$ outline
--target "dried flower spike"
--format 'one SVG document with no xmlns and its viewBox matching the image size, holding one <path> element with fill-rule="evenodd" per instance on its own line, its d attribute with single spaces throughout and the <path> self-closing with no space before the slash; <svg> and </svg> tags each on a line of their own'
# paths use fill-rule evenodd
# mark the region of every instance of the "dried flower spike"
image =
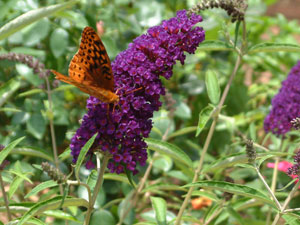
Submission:
<svg viewBox="0 0 300 225">
<path fill-rule="evenodd" d="M 290 122 L 292 125 L 296 130 L 300 129 L 300 118 L 298 117 L 294 119 Z"/>
<path fill-rule="evenodd" d="M 43 171 L 47 173 L 49 177 L 55 181 L 57 181 L 58 184 L 65 183 L 66 183 L 67 179 L 66 175 L 64 174 L 58 169 L 51 165 L 47 162 L 43 162 L 41 165 L 43 169 Z"/>
<path fill-rule="evenodd" d="M 211 8 L 220 8 L 224 9 L 227 13 L 232 18 L 232 22 L 238 21 L 242 21 L 244 20 L 245 12 L 248 6 L 245 0 L 202 0 L 202 1 L 193 7 L 188 11 L 188 15 L 192 14 L 193 13 L 198 13 L 201 11 Z"/>
<path fill-rule="evenodd" d="M 298 150 L 298 151 L 294 157 L 294 160 L 295 164 L 289 168 L 288 167 L 287 174 L 290 176 L 295 175 L 300 176 L 300 150 Z"/>
<path fill-rule="evenodd" d="M 253 146 L 253 141 L 248 139 L 247 141 L 246 139 L 246 152 L 248 159 L 248 163 L 252 164 L 253 162 L 254 164 L 257 155 L 255 150 Z"/>
</svg>

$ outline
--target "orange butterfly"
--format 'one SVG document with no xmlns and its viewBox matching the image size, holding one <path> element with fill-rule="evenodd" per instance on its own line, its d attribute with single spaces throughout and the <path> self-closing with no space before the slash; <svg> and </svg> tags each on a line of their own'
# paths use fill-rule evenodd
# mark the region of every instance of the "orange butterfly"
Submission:
<svg viewBox="0 0 300 225">
<path fill-rule="evenodd" d="M 66 76 L 54 70 L 50 71 L 55 74 L 57 79 L 70 84 L 74 85 L 84 92 L 99 99 L 101 101 L 105 103 L 116 103 L 119 101 L 119 97 L 114 91 L 114 79 L 111 66 L 110 60 L 108 56 L 104 46 L 101 40 L 94 30 L 90 27 L 85 27 L 82 33 L 81 41 L 79 49 L 77 53 L 73 57 L 70 63 L 69 68 L 69 76 Z"/>
</svg>

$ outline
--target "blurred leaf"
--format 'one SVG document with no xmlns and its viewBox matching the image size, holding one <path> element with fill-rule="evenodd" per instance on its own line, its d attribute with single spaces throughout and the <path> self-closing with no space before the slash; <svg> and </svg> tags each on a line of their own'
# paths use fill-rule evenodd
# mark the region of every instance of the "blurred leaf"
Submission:
<svg viewBox="0 0 300 225">
<path fill-rule="evenodd" d="M 125 183 L 130 184 L 130 183 L 126 176 L 122 174 L 117 174 L 108 173 L 104 174 L 104 179 L 108 180 L 112 180 L 119 181 Z"/>
<path fill-rule="evenodd" d="M 94 142 L 96 137 L 98 134 L 99 133 L 95 133 L 86 143 L 82 148 L 80 151 L 80 153 L 77 160 L 75 167 L 75 173 L 76 177 L 78 177 L 80 168 L 85 158 L 85 156 Z"/>
<path fill-rule="evenodd" d="M 218 160 L 214 163 L 203 169 L 203 173 L 212 172 L 218 169 L 229 167 L 231 167 L 237 164 L 246 163 L 248 162 L 248 158 L 245 153 L 239 153 L 233 155 L 224 157 Z M 278 156 L 283 156 L 288 155 L 288 153 L 278 152 L 269 152 L 267 153 L 259 153 L 256 158 L 259 159 L 266 156 L 267 155 L 272 155 L 273 157 Z"/>
<path fill-rule="evenodd" d="M 182 187 L 189 187 L 204 188 L 226 192 L 232 193 L 233 194 L 240 195 L 251 198 L 256 199 L 268 204 L 276 209 L 275 203 L 267 196 L 263 193 L 256 189 L 243 185 L 226 182 L 218 181 L 200 181 L 198 182 L 197 182 L 185 185 Z"/>
<path fill-rule="evenodd" d="M 24 32 L 23 39 L 23 45 L 29 46 L 33 46 L 38 44 L 42 39 L 46 38 L 49 32 L 50 28 L 50 24 L 49 20 L 48 20 L 44 18 L 44 19 L 39 20 L 33 24 L 28 26 L 27 28 L 23 29 L 27 31 Z"/>
<path fill-rule="evenodd" d="M 253 46 L 249 48 L 248 54 L 251 54 L 259 52 L 277 52 L 281 51 L 290 52 L 300 52 L 300 46 L 298 45 L 286 43 L 260 43 L 258 44 Z"/>
<path fill-rule="evenodd" d="M 292 225 L 300 225 L 300 216 L 294 213 L 288 213 L 281 216 L 286 220 L 287 223 L 285 224 Z"/>
<path fill-rule="evenodd" d="M 149 138 L 145 139 L 149 149 L 156 151 L 162 154 L 165 154 L 178 161 L 190 167 L 192 164 L 192 162 L 188 155 L 175 145 L 162 141 Z"/>
<path fill-rule="evenodd" d="M 162 171 L 167 172 L 171 169 L 173 165 L 173 161 L 172 160 L 169 156 L 165 155 L 161 155 L 157 157 L 155 157 L 155 160 L 153 164 L 153 167 Z"/>
<path fill-rule="evenodd" d="M 31 156 L 38 158 L 45 159 L 49 161 L 54 161 L 53 157 L 45 152 L 41 149 L 34 147 L 20 147 L 12 150 L 11 154 L 17 154 Z"/>
<path fill-rule="evenodd" d="M 65 3 L 59 4 L 54 5 L 40 8 L 29 11 L 7 23 L 3 26 L 0 29 L 0 40 L 1 40 L 16 32 L 20 30 L 24 27 L 44 17 L 49 16 L 54 13 L 60 10 L 62 10 L 68 7 L 69 7 L 77 2 L 77 0 L 73 0 Z"/>
<path fill-rule="evenodd" d="M 36 138 L 40 140 L 41 139 L 42 139 L 46 130 L 46 122 L 44 118 L 41 113 L 37 112 L 32 114 L 26 124 L 27 125 L 27 129 L 30 134 L 31 134 Z"/>
<path fill-rule="evenodd" d="M 58 156 L 61 161 L 65 161 L 64 160 L 71 157 L 71 150 L 69 146 L 65 151 Z"/>
<path fill-rule="evenodd" d="M 185 127 L 174 132 L 168 136 L 167 140 L 168 140 L 175 137 L 184 135 L 195 131 L 197 128 L 196 126 L 192 126 L 190 127 Z"/>
<path fill-rule="evenodd" d="M 183 101 L 179 101 L 179 104 L 176 106 L 175 115 L 182 119 L 190 119 L 191 117 L 191 110 L 188 105 L 184 102 Z"/>
<path fill-rule="evenodd" d="M 35 195 L 39 192 L 47 188 L 53 187 L 58 185 L 56 181 L 51 180 L 41 183 L 32 189 L 24 198 L 27 198 L 33 195 Z"/>
<path fill-rule="evenodd" d="M 199 114 L 199 118 L 196 134 L 195 136 L 198 137 L 201 132 L 207 123 L 210 118 L 211 118 L 212 114 L 212 113 L 214 109 L 211 105 L 206 106 L 204 109 L 203 108 Z"/>
<path fill-rule="evenodd" d="M 44 58 L 46 54 L 44 50 L 41 50 L 33 48 L 20 46 L 21 47 L 16 47 L 11 49 L 11 52 L 22 54 L 30 55 L 33 56 L 37 57 Z"/>
<path fill-rule="evenodd" d="M 150 197 L 152 204 L 153 209 L 154 207 L 156 219 L 158 225 L 167 225 L 166 218 L 167 205 L 165 200 L 161 198 L 157 197 Z"/>
<path fill-rule="evenodd" d="M 192 196 L 203 196 L 208 198 L 216 202 L 220 201 L 220 200 L 217 196 L 217 195 L 212 192 L 210 192 L 202 190 L 198 191 L 197 189 L 197 191 L 193 191 L 192 194 Z"/>
<path fill-rule="evenodd" d="M 19 109 L 15 108 L 0 108 L 0 112 L 7 112 L 18 113 L 23 112 Z"/>
<path fill-rule="evenodd" d="M 69 36 L 68 32 L 61 28 L 56 28 L 52 33 L 50 37 L 50 47 L 52 52 L 56 58 L 60 57 L 66 50 L 68 46 L 68 40 Z"/>
<path fill-rule="evenodd" d="M 103 209 L 100 209 L 94 212 L 93 213 L 90 220 L 90 225 L 99 225 L 101 220 L 101 224 L 110 225 L 115 225 L 116 223 L 115 219 L 111 213 L 111 212 L 108 211 Z"/>
<path fill-rule="evenodd" d="M 205 40 L 207 41 L 203 41 L 197 48 L 197 51 L 230 51 L 234 50 L 230 45 L 224 42 L 216 40 Z"/>
<path fill-rule="evenodd" d="M 148 192 L 160 190 L 177 191 L 188 191 L 185 188 L 177 185 L 169 184 L 153 184 L 155 185 L 151 185 L 143 189 L 142 193 Z"/>
<path fill-rule="evenodd" d="M 25 137 L 21 137 L 7 145 L 4 149 L 3 148 L 1 152 L 0 150 L 0 166 L 2 163 L 10 152 L 14 149 L 14 147 L 20 143 Z"/>
<path fill-rule="evenodd" d="M 13 194 L 17 191 L 18 187 L 22 184 L 23 180 L 24 180 L 23 177 L 16 176 L 12 181 L 10 184 L 8 195 L 9 198 L 12 198 Z"/>
<path fill-rule="evenodd" d="M 59 219 L 72 221 L 79 223 L 80 223 L 82 222 L 77 219 L 77 218 L 70 214 L 62 211 L 60 210 L 48 210 L 43 213 L 44 214 L 47 216 L 52 217 Z"/>
<path fill-rule="evenodd" d="M 19 79 L 13 78 L 7 82 L 3 84 L 0 88 L 0 107 L 4 104 L 5 104 L 8 99 L 12 96 L 14 92 L 18 90 L 20 88 L 21 82 Z"/>
<path fill-rule="evenodd" d="M 19 172 L 12 169 L 11 170 L 10 168 L 9 173 L 11 173 L 17 176 L 22 178 L 22 179 L 27 181 L 32 184 L 33 182 L 26 176 L 30 173 L 22 173 L 22 171 Z"/>
<path fill-rule="evenodd" d="M 61 196 L 57 196 L 50 199 L 44 201 L 40 201 L 30 208 L 30 210 L 25 213 L 20 220 L 18 224 L 21 225 L 25 223 L 29 219 L 34 216 L 42 213 L 48 210 L 57 209 L 60 205 L 62 198 Z M 89 206 L 89 204 L 86 200 L 79 198 L 68 197 L 65 201 L 63 205 L 63 207 L 74 206 L 82 206 L 86 208 L 90 207 Z"/>
<path fill-rule="evenodd" d="M 241 225 L 245 225 L 245 223 L 243 219 L 240 214 L 236 211 L 229 205 L 229 206 L 226 207 L 226 208 L 228 212 L 231 216 L 233 218 L 235 218 L 238 223 L 239 224 Z"/>
<path fill-rule="evenodd" d="M 31 90 L 23 92 L 18 95 L 18 97 L 24 97 L 32 95 L 39 93 L 45 92 L 41 89 L 31 89 Z"/>
<path fill-rule="evenodd" d="M 216 73 L 212 70 L 207 70 L 205 78 L 206 87 L 208 96 L 211 102 L 215 105 L 216 105 L 219 103 L 220 95 L 220 88 L 218 80 Z"/>
</svg>

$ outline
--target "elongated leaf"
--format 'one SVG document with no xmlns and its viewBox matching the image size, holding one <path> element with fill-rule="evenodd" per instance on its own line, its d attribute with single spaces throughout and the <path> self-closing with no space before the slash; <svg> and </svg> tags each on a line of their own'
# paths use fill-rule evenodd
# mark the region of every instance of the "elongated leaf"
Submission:
<svg viewBox="0 0 300 225">
<path fill-rule="evenodd" d="M 19 154 L 29 156 L 33 156 L 33 157 L 45 159 L 49 161 L 54 161 L 53 157 L 47 154 L 41 149 L 34 147 L 19 147 L 21 148 L 16 148 L 11 151 L 11 154 Z"/>
<path fill-rule="evenodd" d="M 7 156 L 14 148 L 17 145 L 26 137 L 22 137 L 20 138 L 19 138 L 16 140 L 12 142 L 8 145 L 1 151 L 0 152 L 0 166 L 4 160 Z"/>
<path fill-rule="evenodd" d="M 168 136 L 167 140 L 168 140 L 175 137 L 184 135 L 195 131 L 197 128 L 196 126 L 192 126 L 190 127 L 185 127 L 176 131 L 177 132 L 174 132 Z"/>
<path fill-rule="evenodd" d="M 75 168 L 75 172 L 76 176 L 78 176 L 80 167 L 84 160 L 85 156 L 92 145 L 93 144 L 96 137 L 98 133 L 97 133 L 93 135 L 87 142 L 83 147 L 81 150 L 76 163 Z"/>
<path fill-rule="evenodd" d="M 20 171 L 16 171 L 12 169 L 11 170 L 10 168 L 9 173 L 15 174 L 15 175 L 20 177 L 32 184 L 33 182 L 26 176 L 31 173 L 21 173 L 21 171 L 19 172 Z"/>
<path fill-rule="evenodd" d="M 171 191 L 169 190 L 176 191 L 188 191 L 185 188 L 177 185 L 169 184 L 154 184 L 156 185 L 151 185 L 143 189 L 143 193 L 148 191 L 152 192 L 150 191 L 162 190 L 166 190 Z"/>
<path fill-rule="evenodd" d="M 22 183 L 24 179 L 22 178 L 24 177 L 15 177 L 11 183 L 10 186 L 8 194 L 8 197 L 11 198 L 15 192 L 16 192 L 18 188 Z"/>
<path fill-rule="evenodd" d="M 32 189 L 25 197 L 26 198 L 31 197 L 29 196 L 35 195 L 41 191 L 47 188 L 54 187 L 52 186 L 56 186 L 58 185 L 56 181 L 50 180 L 42 183 L 41 183 Z"/>
<path fill-rule="evenodd" d="M 107 180 L 113 180 L 123 182 L 129 184 L 131 183 L 129 181 L 126 176 L 127 175 L 117 174 L 106 173 L 105 175 L 104 173 L 104 179 Z"/>
<path fill-rule="evenodd" d="M 165 200 L 161 198 L 157 197 L 151 197 L 152 207 L 154 208 L 155 212 L 156 220 L 158 225 L 165 225 L 167 224 L 166 217 L 167 205 Z"/>
<path fill-rule="evenodd" d="M 192 162 L 188 155 L 184 152 L 178 147 L 172 144 L 162 141 L 149 138 L 147 138 L 146 141 L 147 144 L 149 149 L 156 151 L 162 154 L 165 154 L 178 161 L 187 165 L 187 166 L 191 166 L 192 164 Z"/>
<path fill-rule="evenodd" d="M 248 54 L 251 54 L 259 52 L 277 52 L 281 51 L 290 52 L 300 52 L 300 47 L 299 45 L 284 43 L 260 43 L 249 48 Z"/>
<path fill-rule="evenodd" d="M 49 16 L 58 11 L 66 8 L 69 7 L 77 2 L 77 0 L 73 0 L 68 2 L 45 7 L 29 11 L 9 22 L 2 27 L 0 29 L 0 40 L 1 40 L 18 31 L 28 25 L 44 17 Z"/>
<path fill-rule="evenodd" d="M 218 202 L 220 200 L 217 196 L 217 195 L 212 192 L 201 190 L 200 191 L 196 190 L 198 191 L 193 191 L 192 194 L 192 196 L 203 196 L 208 198 L 214 201 Z"/>
<path fill-rule="evenodd" d="M 25 213 L 20 220 L 18 224 L 18 225 L 22 225 L 23 224 L 27 221 L 33 216 L 40 214 L 48 210 L 51 210 L 56 209 L 59 207 L 62 200 L 62 196 L 57 196 L 53 198 L 45 201 L 39 202 L 30 208 L 30 210 Z M 89 204 L 85 199 L 68 197 L 64 202 L 63 207 L 74 206 L 83 206 L 87 208 L 88 208 Z"/>
<path fill-rule="evenodd" d="M 195 137 L 196 135 L 196 137 L 199 136 L 199 135 L 207 123 L 210 118 L 211 118 L 212 114 L 212 113 L 214 109 L 211 105 L 207 106 L 202 110 L 201 111 L 199 114 L 199 119 L 197 129 Z"/>
<path fill-rule="evenodd" d="M 10 108 L 6 107 L 4 108 L 0 108 L 0 113 L 1 111 L 4 112 L 11 112 L 14 113 L 21 112 L 23 111 L 15 108 Z"/>
<path fill-rule="evenodd" d="M 71 150 L 69 146 L 65 151 L 58 156 L 61 161 L 63 161 L 68 158 L 71 157 Z"/>
<path fill-rule="evenodd" d="M 44 215 L 60 219 L 65 220 L 74 221 L 80 223 L 80 221 L 70 214 L 62 211 L 60 210 L 48 210 L 43 213 Z"/>
<path fill-rule="evenodd" d="M 183 187 L 190 187 L 205 188 L 227 192 L 238 195 L 240 195 L 262 201 L 276 208 L 276 207 L 272 200 L 267 196 L 258 190 L 244 185 L 236 184 L 227 182 L 217 181 L 199 181 L 199 182 L 188 184 Z"/>
<path fill-rule="evenodd" d="M 233 155 L 222 158 L 218 160 L 214 163 L 210 165 L 203 170 L 203 173 L 205 173 L 209 171 L 212 172 L 218 169 L 229 167 L 239 164 L 247 163 L 248 162 L 248 158 L 246 155 L 246 153 L 239 153 L 234 155 Z M 259 159 L 268 155 L 273 155 L 273 157 L 278 156 L 284 156 L 288 155 L 288 153 L 278 152 L 270 152 L 266 153 L 259 153 L 256 158 Z"/>
<path fill-rule="evenodd" d="M 211 102 L 215 105 L 217 105 L 219 101 L 220 97 L 220 88 L 218 80 L 216 73 L 212 70 L 207 70 L 205 79 L 206 87 L 208 95 L 209 98 Z"/>
<path fill-rule="evenodd" d="M 239 213 L 232 208 L 231 206 L 227 206 L 227 210 L 230 215 L 237 220 L 238 224 L 243 225 L 245 224 L 245 222 Z"/>
<path fill-rule="evenodd" d="M 0 108 L 13 94 L 13 93 L 19 89 L 21 85 L 21 81 L 19 79 L 13 78 L 0 87 Z"/>
<path fill-rule="evenodd" d="M 286 221 L 287 223 L 285 224 L 292 225 L 300 225 L 300 216 L 294 213 L 287 213 L 289 214 L 285 214 L 282 216 Z"/>
<path fill-rule="evenodd" d="M 205 40 L 207 41 L 203 41 L 197 48 L 198 51 L 231 51 L 234 49 L 231 46 L 224 42 L 216 40 Z"/>
<path fill-rule="evenodd" d="M 41 89 L 31 89 L 31 90 L 23 92 L 18 95 L 18 97 L 23 97 L 30 96 L 36 94 L 45 92 Z"/>
</svg>

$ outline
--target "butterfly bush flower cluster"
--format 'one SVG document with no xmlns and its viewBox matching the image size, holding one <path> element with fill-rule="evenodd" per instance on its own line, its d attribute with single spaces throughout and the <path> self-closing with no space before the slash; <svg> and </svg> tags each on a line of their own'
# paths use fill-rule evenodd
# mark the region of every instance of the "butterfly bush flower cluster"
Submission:
<svg viewBox="0 0 300 225">
<path fill-rule="evenodd" d="M 272 108 L 270 112 L 264 121 L 264 127 L 266 131 L 270 131 L 277 135 L 283 135 L 287 133 L 292 127 L 291 121 L 295 118 L 300 116 L 300 60 L 292 69 L 289 74 L 286 80 L 282 82 L 282 86 L 278 94 L 273 98 L 272 103 Z"/>
<path fill-rule="evenodd" d="M 177 16 L 165 21 L 160 25 L 152 27 L 144 34 L 135 39 L 129 46 L 128 49 L 120 53 L 112 64 L 115 82 L 115 88 L 118 92 L 120 99 L 113 111 L 111 104 L 109 115 L 107 115 L 107 104 L 101 102 L 96 98 L 91 96 L 87 101 L 88 112 L 84 115 L 81 126 L 77 131 L 71 142 L 70 146 L 73 158 L 73 163 L 77 160 L 80 150 L 91 136 L 98 131 L 98 136 L 88 154 L 87 168 L 93 168 L 92 155 L 92 149 L 98 148 L 105 152 L 109 152 L 113 157 L 110 161 L 108 167 L 112 173 L 123 173 L 125 168 L 131 171 L 135 174 L 138 172 L 136 168 L 138 163 L 143 166 L 146 162 L 147 154 L 146 150 L 147 146 L 143 138 L 148 136 L 152 127 L 152 120 L 153 112 L 158 110 L 161 105 L 160 96 L 165 94 L 165 90 L 159 77 L 162 76 L 168 79 L 172 76 L 172 69 L 178 59 L 184 65 L 185 56 L 183 52 L 194 53 L 197 47 L 205 39 L 205 33 L 203 28 L 195 25 L 203 20 L 201 16 L 194 14 L 188 17 L 185 10 L 177 12 Z"/>
</svg>

